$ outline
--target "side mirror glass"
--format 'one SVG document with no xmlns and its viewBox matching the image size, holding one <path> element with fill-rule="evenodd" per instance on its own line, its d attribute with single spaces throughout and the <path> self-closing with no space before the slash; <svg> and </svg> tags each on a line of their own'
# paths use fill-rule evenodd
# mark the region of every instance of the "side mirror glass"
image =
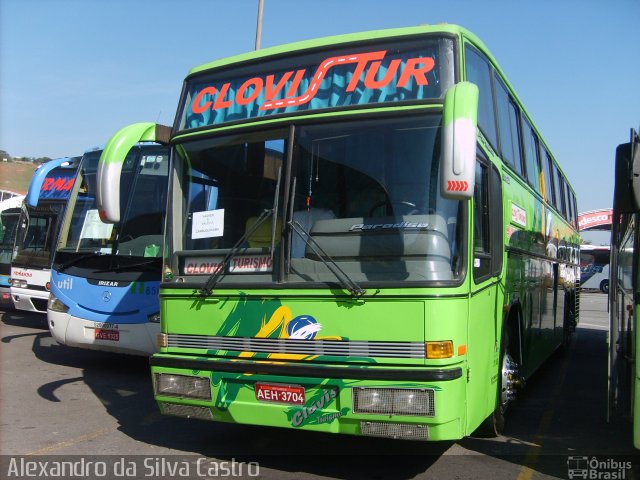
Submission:
<svg viewBox="0 0 640 480">
<path fill-rule="evenodd" d="M 443 122 L 441 141 L 442 149 L 441 172 L 441 191 L 444 198 L 457 199 L 467 199 L 473 197 L 474 193 L 475 175 L 477 117 L 479 90 L 475 84 L 468 82 L 461 82 L 454 85 L 447 90 L 444 103 Z"/>
<path fill-rule="evenodd" d="M 120 178 L 123 165 L 129 151 L 139 142 L 154 142 L 162 144 L 169 144 L 171 128 L 153 123 L 136 123 L 123 128 L 109 139 L 101 155 L 98 163 L 96 197 L 99 214 L 102 221 L 106 223 L 117 223 L 120 219 Z"/>
</svg>

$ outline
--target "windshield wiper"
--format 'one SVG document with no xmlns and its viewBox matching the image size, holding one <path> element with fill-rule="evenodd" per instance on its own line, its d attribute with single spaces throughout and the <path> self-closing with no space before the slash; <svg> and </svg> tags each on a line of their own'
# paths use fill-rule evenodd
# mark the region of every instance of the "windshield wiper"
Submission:
<svg viewBox="0 0 640 480">
<path fill-rule="evenodd" d="M 84 254 L 74 258 L 62 264 L 57 267 L 57 271 L 60 273 L 64 271 L 68 268 L 86 259 L 91 258 L 97 255 L 96 253 L 87 253 L 89 254 Z"/>
<path fill-rule="evenodd" d="M 294 232 L 300 236 L 307 246 L 309 246 L 317 256 L 337 278 L 341 284 L 353 297 L 358 298 L 366 294 L 366 290 L 362 288 L 341 269 L 337 263 L 333 260 L 331 256 L 327 254 L 317 242 L 303 227 L 299 222 L 291 220 L 287 223 Z"/>
<path fill-rule="evenodd" d="M 274 209 L 265 209 L 258 217 L 253 225 L 246 231 L 229 251 L 214 273 L 208 279 L 205 284 L 199 291 L 202 295 L 206 296 L 210 295 L 212 291 L 220 279 L 224 274 L 229 263 L 243 247 L 243 243 L 268 219 L 274 215 Z"/>
<path fill-rule="evenodd" d="M 141 262 L 126 265 L 122 265 L 115 267 L 98 270 L 97 273 L 108 272 L 117 272 L 124 271 L 132 269 L 142 268 L 148 271 L 156 271 L 160 272 L 161 268 L 152 268 L 151 265 L 153 263 L 157 263 L 157 256 Z"/>
</svg>

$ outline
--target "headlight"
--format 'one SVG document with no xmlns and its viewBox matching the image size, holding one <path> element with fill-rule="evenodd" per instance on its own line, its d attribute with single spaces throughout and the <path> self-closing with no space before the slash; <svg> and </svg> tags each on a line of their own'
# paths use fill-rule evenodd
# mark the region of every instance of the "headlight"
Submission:
<svg viewBox="0 0 640 480">
<path fill-rule="evenodd" d="M 160 312 L 158 312 L 148 316 L 148 321 L 154 323 L 160 323 L 161 318 L 160 316 Z"/>
<path fill-rule="evenodd" d="M 377 389 L 368 388 L 366 389 L 360 389 L 356 391 L 356 396 L 357 406 L 354 410 L 370 413 L 382 413 L 391 409 L 388 404 L 388 400 L 384 400 L 381 394 L 381 391 Z"/>
<path fill-rule="evenodd" d="M 172 374 L 155 373 L 155 387 L 156 395 L 182 397 L 197 399 L 202 399 L 211 400 L 211 392 L 210 379 L 207 377 L 192 376 Z"/>
<path fill-rule="evenodd" d="M 434 390 L 430 389 L 400 388 L 383 388 L 359 387 L 353 389 L 353 412 L 358 413 L 393 415 L 422 416 L 435 416 L 434 399 Z"/>
<path fill-rule="evenodd" d="M 56 312 L 63 313 L 67 313 L 69 309 L 70 308 L 66 305 L 60 300 L 52 294 L 50 294 L 48 302 L 48 309 L 53 311 Z"/>
<path fill-rule="evenodd" d="M 13 277 L 10 281 L 11 286 L 12 286 L 16 288 L 27 288 L 27 281 L 25 280 L 14 278 Z"/>
</svg>

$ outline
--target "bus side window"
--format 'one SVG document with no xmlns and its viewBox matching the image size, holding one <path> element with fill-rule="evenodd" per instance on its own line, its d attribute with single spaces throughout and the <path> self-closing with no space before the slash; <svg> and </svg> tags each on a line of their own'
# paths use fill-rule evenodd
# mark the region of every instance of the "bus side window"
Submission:
<svg viewBox="0 0 640 480">
<path fill-rule="evenodd" d="M 558 212 L 562 213 L 562 200 L 563 196 L 560 187 L 557 168 L 553 160 L 548 155 L 550 170 L 552 176 L 554 195 L 554 205 Z"/>
<path fill-rule="evenodd" d="M 571 200 L 571 191 L 567 182 L 566 178 L 563 178 L 563 182 L 565 190 L 566 198 L 565 200 L 567 213 L 567 221 L 571 224 L 573 224 L 573 219 L 574 215 L 573 208 L 573 204 Z"/>
<path fill-rule="evenodd" d="M 525 160 L 527 181 L 532 186 L 535 191 L 540 191 L 540 175 L 538 157 L 537 139 L 532 127 L 527 118 L 523 116 L 523 143 Z"/>
<path fill-rule="evenodd" d="M 466 66 L 466 79 L 478 86 L 479 90 L 478 123 L 479 128 L 493 147 L 497 149 L 496 119 L 492 88 L 491 68 L 487 60 L 477 51 L 473 48 L 467 45 L 465 49 Z"/>
<path fill-rule="evenodd" d="M 502 269 L 502 232 L 503 228 L 502 223 L 502 196 L 501 179 L 497 170 L 494 166 L 490 167 L 478 161 L 476 165 L 474 200 L 473 257 L 473 274 L 475 282 L 479 283 L 491 276 L 499 275 Z"/>
<path fill-rule="evenodd" d="M 567 217 L 567 209 L 565 197 L 565 187 L 562 175 L 559 170 L 556 164 L 554 168 L 558 186 L 559 184 L 559 190 L 558 188 L 559 195 L 557 207 L 562 216 L 566 219 Z"/>
<path fill-rule="evenodd" d="M 521 176 L 524 176 L 521 154 L 519 137 L 519 112 L 517 107 L 509 95 L 506 88 L 500 79 L 496 79 L 496 96 L 498 112 L 500 142 L 502 158 L 507 163 Z"/>
<path fill-rule="evenodd" d="M 488 176 L 488 167 L 478 161 L 476 164 L 475 185 L 474 198 L 474 222 L 473 253 L 473 269 L 474 279 L 478 282 L 488 275 L 490 271 L 490 263 L 491 257 L 490 250 L 491 246 L 489 228 Z"/>
</svg>

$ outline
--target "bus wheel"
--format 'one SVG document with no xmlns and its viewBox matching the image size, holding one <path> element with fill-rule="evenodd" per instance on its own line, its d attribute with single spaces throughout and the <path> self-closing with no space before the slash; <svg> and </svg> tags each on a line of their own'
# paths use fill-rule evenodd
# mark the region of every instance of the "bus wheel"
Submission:
<svg viewBox="0 0 640 480">
<path fill-rule="evenodd" d="M 609 291 L 609 281 L 605 279 L 606 280 L 602 280 L 599 287 L 602 292 L 604 293 L 608 293 Z"/>
<path fill-rule="evenodd" d="M 515 400 L 517 389 L 524 386 L 524 381 L 521 375 L 519 366 L 514 360 L 512 356 L 512 348 L 510 348 L 510 332 L 508 328 L 503 335 L 501 351 L 501 368 L 499 374 L 499 383 L 497 391 L 497 405 L 494 411 L 479 427 L 475 432 L 479 437 L 492 438 L 502 435 L 505 425 L 507 411 L 510 404 Z"/>
</svg>

